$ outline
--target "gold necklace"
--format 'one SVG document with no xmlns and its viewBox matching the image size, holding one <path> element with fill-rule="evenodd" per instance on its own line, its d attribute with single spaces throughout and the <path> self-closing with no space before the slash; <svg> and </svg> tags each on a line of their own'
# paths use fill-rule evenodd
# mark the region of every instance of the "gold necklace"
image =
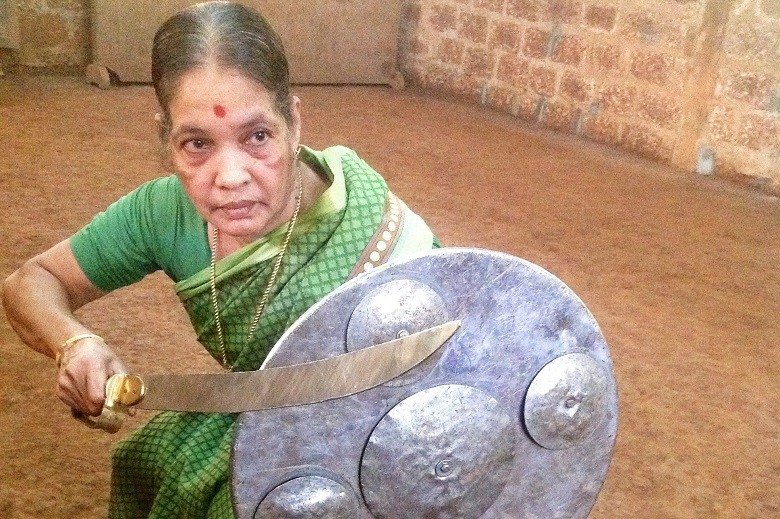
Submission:
<svg viewBox="0 0 780 519">
<path fill-rule="evenodd" d="M 247 345 L 252 339 L 262 313 L 269 299 L 271 291 L 274 286 L 283 258 L 287 250 L 300 208 L 302 196 L 302 177 L 298 165 L 296 152 L 296 166 L 298 190 L 296 196 L 296 206 L 292 217 L 288 225 L 282 247 L 278 254 L 261 299 L 256 309 L 249 331 L 245 340 Z M 215 225 L 211 234 L 210 247 L 211 254 L 210 265 L 210 292 L 213 306 L 223 368 L 229 371 L 234 367 L 227 362 L 226 350 L 217 297 L 215 267 L 215 260 L 218 241 L 218 230 Z"/>
</svg>

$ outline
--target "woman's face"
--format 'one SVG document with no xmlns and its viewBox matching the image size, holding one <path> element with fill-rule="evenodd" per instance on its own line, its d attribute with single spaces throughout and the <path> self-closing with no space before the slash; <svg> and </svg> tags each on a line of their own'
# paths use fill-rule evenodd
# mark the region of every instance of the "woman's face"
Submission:
<svg viewBox="0 0 780 519">
<path fill-rule="evenodd" d="M 242 244 L 249 243 L 291 218 L 295 205 L 295 182 L 294 165 L 300 130 L 299 99 L 292 98 L 292 127 L 288 126 L 283 116 L 275 110 L 271 94 L 259 83 L 232 69 L 210 67 L 190 71 L 180 78 L 176 93 L 168 106 L 171 125 L 169 141 L 174 163 L 186 192 L 202 216 L 220 231 L 223 237 L 227 235 Z"/>
</svg>

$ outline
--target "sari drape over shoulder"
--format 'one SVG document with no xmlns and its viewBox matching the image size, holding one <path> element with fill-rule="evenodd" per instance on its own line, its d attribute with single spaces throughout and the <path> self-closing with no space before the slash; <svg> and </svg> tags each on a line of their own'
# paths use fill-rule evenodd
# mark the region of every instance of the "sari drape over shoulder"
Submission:
<svg viewBox="0 0 780 519">
<path fill-rule="evenodd" d="M 274 258 L 280 249 L 286 226 L 280 228 L 216 263 L 219 304 L 228 361 L 236 371 L 257 370 L 274 344 L 287 328 L 311 306 L 358 271 L 367 247 L 377 243 L 377 230 L 380 238 L 389 201 L 394 198 L 383 179 L 352 151 L 343 147 L 333 147 L 321 152 L 304 149 L 303 160 L 316 162 L 332 175 L 332 184 L 321 198 L 299 218 L 270 300 L 265 308 L 250 345 L 245 342 L 256 308 L 268 279 Z M 162 412 L 122 441 L 115 450 L 109 517 L 117 519 L 145 517 L 161 518 L 233 518 L 229 480 L 229 463 L 236 415 L 231 414 Z M 198 338 L 215 359 L 222 360 L 209 288 L 209 273 L 206 269 L 176 285 L 178 295 L 190 317 Z M 434 247 L 434 238 L 425 223 L 399 201 L 405 218 L 390 259 Z"/>
</svg>

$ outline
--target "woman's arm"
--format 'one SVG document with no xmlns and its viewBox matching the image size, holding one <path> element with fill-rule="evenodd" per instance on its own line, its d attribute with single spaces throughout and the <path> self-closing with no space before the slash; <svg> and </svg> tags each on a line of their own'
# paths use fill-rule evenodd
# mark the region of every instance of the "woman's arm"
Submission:
<svg viewBox="0 0 780 519">
<path fill-rule="evenodd" d="M 87 303 L 104 295 L 102 291 L 93 285 L 81 269 L 70 248 L 69 240 L 65 240 L 43 253 L 29 260 L 3 282 L 2 299 L 9 321 L 24 343 L 47 356 L 55 358 L 65 340 L 80 334 L 89 333 L 88 329 L 75 318 L 73 311 Z M 94 416 L 100 414 L 103 405 L 105 381 L 113 374 L 126 371 L 121 361 L 101 339 L 87 338 L 76 342 L 61 356 L 58 378 L 57 396 L 67 405 L 83 413 Z"/>
</svg>

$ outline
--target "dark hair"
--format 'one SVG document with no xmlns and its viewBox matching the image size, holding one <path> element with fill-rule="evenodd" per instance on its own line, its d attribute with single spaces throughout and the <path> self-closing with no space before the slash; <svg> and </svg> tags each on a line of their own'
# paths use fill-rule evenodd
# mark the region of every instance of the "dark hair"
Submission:
<svg viewBox="0 0 780 519">
<path fill-rule="evenodd" d="M 291 100 L 288 64 L 281 40 L 266 20 L 255 10 L 234 2 L 215 1 L 197 4 L 184 9 L 171 17 L 159 28 L 153 40 L 152 59 L 152 80 L 158 101 L 164 113 L 164 125 L 167 129 L 170 124 L 168 107 L 182 75 L 193 69 L 204 67 L 212 63 L 227 68 L 232 68 L 259 82 L 272 94 L 276 110 L 291 124 Z"/>
</svg>

